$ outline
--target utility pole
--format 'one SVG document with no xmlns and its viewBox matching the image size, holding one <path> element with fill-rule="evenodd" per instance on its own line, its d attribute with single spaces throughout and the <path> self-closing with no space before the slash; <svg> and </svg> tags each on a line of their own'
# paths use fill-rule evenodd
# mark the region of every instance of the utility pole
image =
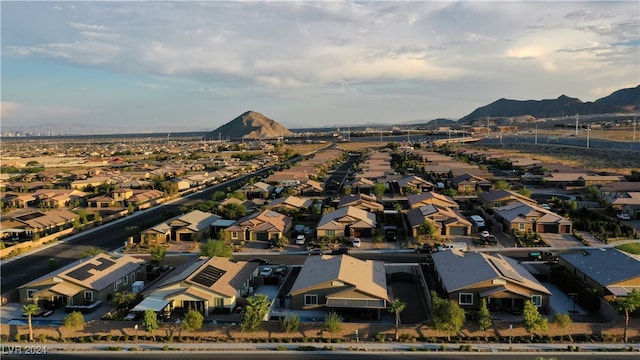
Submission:
<svg viewBox="0 0 640 360">
<path fill-rule="evenodd" d="M 587 124 L 587 133 L 586 148 L 589 148 L 589 140 L 590 130 L 590 126 L 591 125 Z"/>
<path fill-rule="evenodd" d="M 578 132 L 579 120 L 578 121 L 579 114 L 576 114 L 576 119 L 575 132 L 575 136 L 578 136 Z"/>
<path fill-rule="evenodd" d="M 633 129 L 633 142 L 637 141 L 636 140 L 636 128 L 637 118 L 634 118 Z"/>
<path fill-rule="evenodd" d="M 535 145 L 539 144 L 538 143 L 538 128 L 536 124 L 535 133 Z"/>
</svg>

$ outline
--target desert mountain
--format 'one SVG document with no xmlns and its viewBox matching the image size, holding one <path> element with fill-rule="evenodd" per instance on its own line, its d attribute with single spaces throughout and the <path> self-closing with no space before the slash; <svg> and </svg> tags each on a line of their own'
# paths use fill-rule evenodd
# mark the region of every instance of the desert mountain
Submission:
<svg viewBox="0 0 640 360">
<path fill-rule="evenodd" d="M 619 90 L 606 97 L 599 99 L 594 102 L 583 102 L 579 99 L 570 97 L 563 95 L 556 99 L 534 100 L 528 100 L 524 101 L 518 100 L 500 99 L 488 105 L 478 108 L 468 115 L 460 119 L 457 123 L 466 124 L 472 124 L 484 121 L 488 118 L 510 118 L 524 116 L 530 116 L 535 118 L 556 117 L 567 115 L 584 114 L 598 114 L 635 111 L 640 110 L 640 86 L 637 87 Z"/>
<path fill-rule="evenodd" d="M 288 136 L 294 134 L 277 122 L 267 117 L 260 113 L 252 111 L 247 111 L 229 122 L 223 125 L 204 136 L 204 140 L 233 139 L 259 139 L 276 138 L 282 136 Z"/>
</svg>

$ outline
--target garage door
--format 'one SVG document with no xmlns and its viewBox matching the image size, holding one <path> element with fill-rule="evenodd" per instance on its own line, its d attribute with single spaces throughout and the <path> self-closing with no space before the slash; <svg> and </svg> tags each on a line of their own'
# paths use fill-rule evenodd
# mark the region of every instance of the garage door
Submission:
<svg viewBox="0 0 640 360">
<path fill-rule="evenodd" d="M 450 230 L 450 235 L 459 235 L 464 236 L 468 235 L 467 232 L 467 228 L 465 227 L 451 227 Z"/>
<path fill-rule="evenodd" d="M 267 232 L 260 232 L 256 233 L 256 239 L 259 241 L 265 241 L 269 240 L 269 236 Z"/>
</svg>

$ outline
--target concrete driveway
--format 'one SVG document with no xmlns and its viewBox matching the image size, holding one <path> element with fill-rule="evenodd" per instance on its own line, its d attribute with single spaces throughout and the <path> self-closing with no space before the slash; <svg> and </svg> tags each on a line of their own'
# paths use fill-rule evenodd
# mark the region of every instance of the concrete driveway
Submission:
<svg viewBox="0 0 640 360">
<path fill-rule="evenodd" d="M 574 247 L 579 246 L 585 246 L 571 234 L 558 234 L 544 233 L 540 233 L 540 235 L 545 242 L 550 246 L 556 248 Z"/>
</svg>

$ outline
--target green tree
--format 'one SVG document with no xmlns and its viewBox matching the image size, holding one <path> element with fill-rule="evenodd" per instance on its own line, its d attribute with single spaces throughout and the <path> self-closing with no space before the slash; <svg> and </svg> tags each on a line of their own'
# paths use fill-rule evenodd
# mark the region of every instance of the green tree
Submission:
<svg viewBox="0 0 640 360">
<path fill-rule="evenodd" d="M 56 259 L 55 258 L 51 258 L 49 259 L 48 272 L 52 272 L 58 269 L 59 268 L 59 264 L 58 264 Z"/>
<path fill-rule="evenodd" d="M 261 329 L 263 319 L 268 312 L 270 304 L 266 295 L 262 294 L 257 294 L 248 298 L 248 304 L 244 309 L 242 314 L 241 331 L 246 332 L 254 332 Z"/>
<path fill-rule="evenodd" d="M 152 335 L 153 340 L 155 341 L 155 332 L 159 327 L 158 321 L 157 319 L 157 315 L 155 311 L 151 309 L 146 309 L 145 312 L 142 324 L 143 328 Z"/>
<path fill-rule="evenodd" d="M 437 227 L 430 221 L 426 220 L 424 220 L 419 226 L 417 230 L 418 235 L 430 239 L 435 235 L 437 231 Z"/>
<path fill-rule="evenodd" d="M 326 315 L 324 323 L 324 330 L 328 331 L 331 335 L 333 338 L 333 334 L 341 331 L 343 326 L 343 322 L 342 318 L 338 313 L 331 311 Z"/>
<path fill-rule="evenodd" d="M 90 257 L 103 253 L 103 250 L 99 248 L 95 247 L 89 247 L 80 253 L 81 258 L 85 258 Z"/>
<path fill-rule="evenodd" d="M 494 183 L 494 188 L 497 190 L 506 190 L 510 189 L 510 183 L 505 180 L 499 180 L 495 182 Z"/>
<path fill-rule="evenodd" d="M 395 338 L 396 342 L 398 340 L 398 336 L 400 321 L 400 314 L 406 307 L 406 303 L 402 302 L 400 299 L 396 298 L 397 299 L 394 299 L 388 303 L 387 310 L 395 315 Z"/>
<path fill-rule="evenodd" d="M 283 318 L 282 318 L 280 322 L 282 327 L 285 332 L 290 333 L 298 331 L 300 324 L 300 320 L 297 314 L 290 314 Z"/>
<path fill-rule="evenodd" d="M 519 194 L 529 198 L 531 197 L 531 190 L 528 189 L 523 187 L 524 188 L 519 189 L 518 192 Z"/>
<path fill-rule="evenodd" d="M 247 209 L 244 205 L 237 203 L 229 203 L 222 206 L 220 210 L 220 214 L 219 215 L 227 219 L 239 219 L 247 214 Z"/>
<path fill-rule="evenodd" d="M 456 333 L 460 331 L 465 321 L 465 312 L 457 303 L 453 303 L 446 299 L 439 298 L 435 292 L 432 292 L 432 300 L 433 308 L 432 317 L 434 324 L 434 328 L 437 330 L 446 332 L 448 341 L 450 340 L 451 332 Z"/>
<path fill-rule="evenodd" d="M 68 328 L 74 330 L 77 338 L 77 331 L 83 329 L 85 325 L 85 321 L 84 317 L 80 311 L 74 311 L 64 317 L 62 324 L 63 327 Z"/>
<path fill-rule="evenodd" d="M 640 307 L 640 291 L 633 289 L 626 297 L 622 297 L 614 301 L 613 305 L 617 311 L 623 312 L 625 317 L 624 340 L 625 344 L 627 341 L 627 332 L 630 318 L 630 314 Z"/>
<path fill-rule="evenodd" d="M 487 306 L 486 298 L 481 299 L 481 304 L 478 313 L 477 321 L 480 329 L 484 333 L 485 341 L 487 340 L 486 331 L 488 329 L 492 326 L 492 316 Z"/>
<path fill-rule="evenodd" d="M 190 309 L 185 315 L 184 319 L 180 324 L 181 330 L 190 331 L 198 330 L 202 327 L 204 318 L 202 314 L 196 310 Z"/>
<path fill-rule="evenodd" d="M 563 313 L 556 313 L 553 322 L 564 331 L 566 332 L 567 329 L 571 326 L 573 322 L 569 314 Z M 570 333 L 567 333 L 567 334 L 569 338 L 570 342 L 574 342 Z"/>
<path fill-rule="evenodd" d="M 149 251 L 151 255 L 151 259 L 153 263 L 158 264 L 165 257 L 167 250 L 164 246 L 160 245 L 156 245 L 151 247 L 150 247 Z"/>
<path fill-rule="evenodd" d="M 343 194 L 346 195 L 351 195 L 353 190 L 352 187 L 348 186 L 344 186 L 346 187 L 343 187 Z"/>
<path fill-rule="evenodd" d="M 132 302 L 133 303 L 136 299 L 137 295 L 132 292 L 128 291 L 123 291 L 121 292 L 117 292 L 114 294 L 112 302 L 119 307 L 121 307 L 128 308 Z"/>
<path fill-rule="evenodd" d="M 546 331 L 548 326 L 548 320 L 540 315 L 538 308 L 530 301 L 526 301 L 524 305 L 523 312 L 523 326 L 530 334 L 531 341 L 533 338 L 533 331 Z"/>
<path fill-rule="evenodd" d="M 377 197 L 381 197 L 384 193 L 386 190 L 386 185 L 383 183 L 375 183 L 373 187 L 373 192 Z"/>
<path fill-rule="evenodd" d="M 36 314 L 39 310 L 40 312 L 40 307 L 36 304 L 26 304 L 22 306 L 22 312 L 27 315 L 29 332 L 29 341 L 33 341 L 32 315 Z"/>
<path fill-rule="evenodd" d="M 216 256 L 221 257 L 231 258 L 233 253 L 233 248 L 221 240 L 210 239 L 205 243 L 201 244 L 200 248 L 202 256 L 212 257 Z"/>
</svg>

